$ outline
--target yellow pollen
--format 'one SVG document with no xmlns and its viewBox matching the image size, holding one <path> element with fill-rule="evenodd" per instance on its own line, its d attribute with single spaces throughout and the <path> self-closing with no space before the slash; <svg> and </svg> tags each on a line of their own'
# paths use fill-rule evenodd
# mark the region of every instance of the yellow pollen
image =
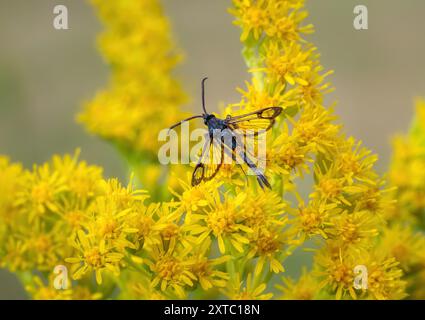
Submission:
<svg viewBox="0 0 425 320">
<path fill-rule="evenodd" d="M 353 271 L 348 268 L 347 266 L 341 264 L 337 266 L 333 269 L 332 275 L 333 277 L 336 282 L 344 284 L 345 286 L 349 286 L 352 285 L 353 281 Z"/>
<path fill-rule="evenodd" d="M 150 233 L 153 222 L 152 218 L 146 216 L 142 216 L 138 222 L 138 231 L 139 237 L 146 237 Z"/>
<path fill-rule="evenodd" d="M 267 16 L 266 12 L 263 10 L 258 8 L 252 7 L 247 9 L 245 14 L 244 19 L 248 25 L 252 26 L 255 28 L 259 28 L 264 26 L 266 22 Z"/>
<path fill-rule="evenodd" d="M 208 215 L 207 222 L 208 225 L 216 236 L 217 236 L 223 233 L 230 232 L 232 231 L 232 228 L 235 224 L 233 212 L 225 210 L 220 210 L 211 213 Z"/>
<path fill-rule="evenodd" d="M 175 276 L 175 275 L 179 273 L 180 269 L 181 269 L 179 263 L 173 258 L 169 258 L 167 259 L 165 258 L 159 261 L 158 261 L 157 265 L 158 275 L 162 278 L 166 280 L 172 280 Z"/>
<path fill-rule="evenodd" d="M 357 226 L 355 223 L 353 223 L 351 219 L 348 219 L 345 223 L 345 224 L 341 226 L 340 233 L 341 236 L 343 240 L 352 243 L 356 242 L 360 238 L 358 233 Z"/>
<path fill-rule="evenodd" d="M 300 210 L 300 215 L 301 221 L 303 228 L 306 233 L 310 233 L 313 232 L 319 228 L 322 221 L 320 213 L 316 211 L 309 208 L 305 208 Z"/>
<path fill-rule="evenodd" d="M 273 236 L 269 235 L 262 235 L 264 236 L 260 236 L 257 242 L 258 253 L 261 255 L 266 255 L 274 253 L 278 251 L 279 249 L 279 243 Z"/>
<path fill-rule="evenodd" d="M 346 173 L 350 173 L 357 174 L 360 170 L 360 165 L 354 155 L 350 153 L 346 153 L 342 155 L 341 156 L 341 168 L 342 172 Z"/>
<path fill-rule="evenodd" d="M 84 255 L 85 260 L 87 263 L 89 265 L 95 268 L 98 267 L 100 267 L 102 264 L 102 257 L 99 250 L 97 248 L 93 248 Z"/>
<path fill-rule="evenodd" d="M 164 240 L 169 240 L 177 236 L 179 232 L 179 228 L 177 225 L 173 224 L 169 224 L 161 233 L 162 237 L 163 235 Z"/>
<path fill-rule="evenodd" d="M 319 188 L 326 198 L 333 198 L 337 196 L 341 193 L 341 184 L 339 180 L 335 179 L 322 179 L 319 184 Z"/>
<path fill-rule="evenodd" d="M 113 219 L 108 219 L 104 218 L 99 220 L 99 234 L 106 238 L 115 238 L 118 230 L 118 226 L 117 222 Z"/>
<path fill-rule="evenodd" d="M 207 259 L 204 258 L 203 261 L 201 261 L 194 265 L 193 269 L 193 273 L 199 276 L 205 276 L 209 274 L 209 265 Z"/>
<path fill-rule="evenodd" d="M 298 154 L 297 149 L 294 145 L 289 145 L 283 152 L 281 158 L 284 164 L 292 168 L 296 167 L 298 164 L 302 163 L 302 161 L 303 157 Z"/>
</svg>

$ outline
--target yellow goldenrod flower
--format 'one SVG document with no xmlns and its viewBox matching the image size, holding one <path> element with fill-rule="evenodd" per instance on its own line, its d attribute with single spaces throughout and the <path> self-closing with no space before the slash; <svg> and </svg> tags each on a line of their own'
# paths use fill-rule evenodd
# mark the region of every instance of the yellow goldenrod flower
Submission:
<svg viewBox="0 0 425 320">
<path fill-rule="evenodd" d="M 20 185 L 20 181 L 22 178 L 22 172 L 23 170 L 21 164 L 11 164 L 8 158 L 0 155 L 0 221 L 2 222 L 0 225 L 0 239 L 2 239 L 3 233 L 7 232 L 6 231 L 6 226 L 14 222 L 16 215 L 18 210 L 14 204 L 14 199 L 13 195 L 19 190 Z"/>
<path fill-rule="evenodd" d="M 319 286 L 335 294 L 337 299 L 343 299 L 350 298 L 355 299 L 359 298 L 366 299 L 401 299 L 405 297 L 405 289 L 406 285 L 405 281 L 401 280 L 403 273 L 399 267 L 399 263 L 393 258 L 374 251 L 370 252 L 360 252 L 353 250 L 346 251 L 339 248 L 337 244 L 333 243 L 323 250 L 316 256 L 315 265 L 315 273 L 318 277 L 323 279 Z M 367 273 L 367 289 L 357 289 L 353 286 L 356 275 L 354 270 L 357 265 L 365 266 Z"/>
<path fill-rule="evenodd" d="M 140 160 L 140 156 L 155 156 L 159 146 L 157 138 L 159 131 L 178 121 L 182 114 L 177 107 L 184 102 L 185 97 L 179 84 L 171 75 L 172 70 L 180 59 L 170 36 L 169 23 L 163 14 L 161 6 L 158 0 L 135 1 L 131 0 L 120 0 L 107 3 L 103 1 L 93 0 L 92 2 L 106 28 L 99 40 L 101 51 L 112 69 L 113 75 L 108 89 L 97 94 L 93 100 L 85 105 L 84 111 L 79 116 L 79 121 L 85 124 L 89 131 L 115 143 L 121 151 L 128 155 L 132 155 L 131 165 Z"/>
<path fill-rule="evenodd" d="M 425 237 L 420 232 L 414 232 L 410 226 L 404 226 L 400 224 L 395 224 L 386 228 L 385 227 L 379 247 L 382 252 L 387 252 L 391 255 L 396 258 L 403 270 L 406 272 L 417 269 L 418 267 L 423 268 L 425 248 Z"/>
<path fill-rule="evenodd" d="M 194 283 L 197 279 L 196 275 L 192 272 L 193 260 L 188 258 L 188 256 L 190 249 L 183 249 L 179 246 L 176 245 L 166 248 L 162 242 L 159 245 L 153 246 L 149 253 L 149 259 L 146 260 L 146 264 L 153 273 L 154 277 L 151 282 L 152 287 L 159 287 L 161 291 L 167 295 L 171 295 L 180 298 L 185 298 L 187 294 L 185 288 L 194 286 Z"/>
<path fill-rule="evenodd" d="M 344 248 L 348 246 L 357 250 L 368 249 L 373 244 L 373 240 L 378 236 L 379 232 L 377 228 L 380 225 L 377 217 L 372 215 L 367 211 L 356 211 L 352 213 L 343 212 L 337 216 L 334 216 L 331 220 L 331 225 L 328 231 L 329 237 L 333 239 L 337 239 L 341 243 L 341 247 Z"/>
<path fill-rule="evenodd" d="M 318 283 L 316 277 L 312 273 L 308 273 L 304 268 L 302 274 L 296 283 L 293 279 L 287 278 L 282 277 L 282 285 L 276 285 L 277 289 L 282 293 L 278 298 L 284 300 L 311 300 L 315 299 L 319 297 L 318 287 Z"/>
<path fill-rule="evenodd" d="M 222 290 L 225 295 L 229 298 L 235 300 L 268 300 L 273 297 L 273 293 L 264 293 L 268 286 L 265 283 L 255 284 L 255 278 L 253 274 L 248 274 L 246 278 L 246 284 L 241 279 L 241 275 L 238 271 L 234 277 L 229 283 L 228 288 Z"/>
<path fill-rule="evenodd" d="M 213 198 L 204 213 L 192 217 L 198 221 L 197 225 L 192 228 L 192 235 L 198 235 L 197 243 L 201 243 L 205 239 L 211 235 L 217 239 L 220 252 L 223 254 L 232 248 L 235 248 L 240 253 L 244 252 L 243 245 L 250 243 L 246 235 L 253 232 L 252 229 L 244 224 L 243 214 L 240 208 L 243 202 L 246 198 L 246 194 L 241 192 L 234 198 L 230 198 L 224 195 L 226 201 L 222 202 L 220 192 L 216 192 L 209 197 Z"/>
<path fill-rule="evenodd" d="M 26 172 L 21 182 L 24 186 L 18 194 L 14 204 L 26 210 L 30 210 L 30 220 L 32 220 L 38 216 L 44 214 L 48 211 L 55 213 L 58 211 L 57 203 L 59 199 L 59 195 L 67 190 L 65 178 L 54 171 L 49 164 L 45 164 L 39 167 L 35 166 L 32 172 Z"/>
<path fill-rule="evenodd" d="M 336 204 L 316 201 L 310 201 L 307 207 L 304 202 L 301 202 L 297 210 L 290 210 L 295 217 L 295 229 L 297 231 L 301 241 L 303 241 L 316 235 L 320 235 L 325 239 L 327 239 L 332 226 L 331 218 L 339 215 L 342 210 Z"/>
<path fill-rule="evenodd" d="M 76 265 L 75 270 L 73 274 L 73 278 L 78 280 L 89 271 L 94 271 L 96 276 L 96 280 L 98 284 L 102 284 L 102 271 L 108 270 L 112 272 L 115 276 L 119 275 L 120 270 L 119 267 L 119 262 L 123 259 L 124 255 L 121 253 L 116 251 L 114 247 L 108 246 L 105 239 L 101 239 L 98 245 L 94 238 L 80 230 L 75 237 L 72 244 L 78 250 L 79 254 L 77 257 L 66 258 L 65 261 Z"/>
<path fill-rule="evenodd" d="M 259 39 L 265 27 L 269 22 L 269 17 L 267 9 L 267 1 L 263 0 L 256 1 L 254 0 L 238 0 L 234 2 L 235 9 L 231 9 L 228 11 L 238 18 L 235 22 L 236 25 L 240 25 L 242 27 L 243 31 L 240 37 L 240 41 L 245 41 L 248 37 L 251 32 L 255 40 Z"/>
<path fill-rule="evenodd" d="M 160 291 L 154 288 L 146 277 L 141 277 L 139 274 L 133 273 L 128 276 L 127 275 L 125 285 L 120 289 L 124 290 L 120 293 L 120 299 L 133 299 L 140 300 L 138 299 L 151 300 L 164 300 L 168 297 Z"/>
<path fill-rule="evenodd" d="M 180 204 L 183 211 L 187 213 L 186 219 L 190 223 L 190 218 L 192 213 L 200 212 L 201 209 L 207 207 L 210 199 L 207 199 L 205 195 L 214 193 L 221 186 L 217 181 L 204 183 L 199 185 L 195 187 L 191 187 L 189 183 L 179 179 L 180 184 L 183 189 L 180 194 L 172 190 L 170 190 L 173 195 L 178 199 Z"/>
<path fill-rule="evenodd" d="M 265 68 L 260 68 L 252 69 L 253 72 L 264 71 L 272 81 L 287 83 L 294 87 L 295 84 L 306 85 L 309 83 L 303 77 L 304 72 L 311 71 L 311 60 L 315 47 L 307 51 L 303 51 L 297 43 L 292 42 L 289 46 L 285 48 L 284 53 L 276 44 L 271 44 L 269 48 L 266 49 L 266 56 L 264 57 L 265 63 Z"/>
<path fill-rule="evenodd" d="M 87 201 L 95 195 L 98 181 L 102 179 L 103 169 L 97 166 L 89 166 L 85 161 L 78 161 L 78 157 L 80 152 L 78 149 L 73 156 L 67 155 L 63 157 L 57 156 L 53 156 L 52 161 L 52 166 L 59 176 L 64 177 L 68 186 L 68 191 L 74 194 L 77 199 L 81 201 Z"/>
<path fill-rule="evenodd" d="M 393 152 L 388 174 L 393 187 L 384 197 L 391 204 L 385 212 L 383 216 L 388 219 L 389 223 L 385 229 L 380 244 L 380 249 L 393 255 L 398 260 L 406 275 L 409 298 L 416 299 L 423 299 L 425 295 L 423 288 L 425 283 L 425 237 L 423 232 L 425 228 L 425 217 L 424 213 L 425 205 L 425 185 L 424 181 L 425 173 L 425 99 L 417 99 L 415 116 L 409 133 L 403 136 L 399 135 L 393 140 Z"/>
<path fill-rule="evenodd" d="M 225 287 L 230 276 L 226 273 L 217 269 L 218 265 L 219 266 L 233 258 L 230 255 L 218 257 L 218 258 L 209 259 L 208 256 L 211 249 L 211 240 L 206 240 L 200 245 L 195 248 L 196 252 L 195 251 L 193 260 L 192 269 L 192 273 L 196 276 L 199 283 L 203 290 L 207 291 L 212 288 Z"/>
</svg>

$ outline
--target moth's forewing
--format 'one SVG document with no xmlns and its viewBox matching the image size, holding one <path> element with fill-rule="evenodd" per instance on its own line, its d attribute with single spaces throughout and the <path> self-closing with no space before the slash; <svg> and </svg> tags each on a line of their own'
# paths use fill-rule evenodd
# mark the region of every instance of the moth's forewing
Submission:
<svg viewBox="0 0 425 320">
<path fill-rule="evenodd" d="M 275 122 L 275 118 L 281 114 L 283 108 L 277 107 L 270 107 L 268 108 L 260 109 L 260 110 L 243 115 L 228 118 L 226 121 L 227 125 L 233 130 L 239 129 L 240 130 L 258 131 L 265 130 L 269 130 L 273 126 Z M 253 133 L 257 136 L 258 134 Z"/>
<path fill-rule="evenodd" d="M 213 138 L 208 137 L 208 139 L 204 149 L 196 167 L 192 175 L 192 186 L 198 185 L 202 181 L 207 181 L 212 179 L 218 172 L 222 164 L 223 160 L 223 149 L 221 145 L 220 141 Z"/>
<path fill-rule="evenodd" d="M 192 177 L 192 183 L 191 181 L 192 186 L 195 186 L 201 183 L 203 179 L 204 173 L 204 166 L 202 163 L 198 163 L 193 172 Z"/>
</svg>

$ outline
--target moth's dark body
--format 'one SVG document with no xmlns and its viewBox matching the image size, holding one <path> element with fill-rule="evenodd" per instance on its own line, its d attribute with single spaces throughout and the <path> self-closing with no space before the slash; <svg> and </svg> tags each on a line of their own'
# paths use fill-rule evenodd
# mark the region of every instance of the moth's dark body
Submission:
<svg viewBox="0 0 425 320">
<path fill-rule="evenodd" d="M 233 135 L 231 130 L 228 126 L 226 120 L 220 119 L 216 117 L 210 114 L 206 116 L 204 122 L 206 126 L 207 124 L 209 137 L 211 139 L 215 138 L 214 137 L 214 132 L 219 132 L 221 135 L 222 139 L 224 142 L 229 141 L 226 137 L 227 135 L 231 136 L 232 145 L 230 146 L 229 146 L 233 151 L 236 147 L 237 143 L 235 135 L 234 134 Z"/>
<path fill-rule="evenodd" d="M 221 119 L 218 118 L 213 115 L 210 114 L 206 116 L 204 121 L 205 125 L 207 125 L 210 136 L 212 136 L 214 130 L 223 130 L 228 129 L 228 127 L 225 120 Z"/>
<path fill-rule="evenodd" d="M 197 165 L 192 175 L 192 186 L 196 186 L 203 181 L 211 180 L 218 172 L 222 164 L 222 161 L 217 164 L 213 164 L 203 163 L 205 154 L 208 148 L 214 147 L 214 143 L 220 145 L 221 160 L 223 157 L 224 153 L 230 154 L 234 160 L 236 156 L 241 157 L 246 165 L 254 172 L 262 189 L 266 186 L 271 189 L 271 186 L 267 179 L 255 164 L 243 150 L 237 150 L 238 137 L 234 130 L 239 128 L 241 123 L 248 127 L 255 127 L 255 120 L 261 120 L 263 128 L 255 128 L 264 131 L 268 130 L 273 126 L 275 118 L 282 112 L 282 108 L 278 107 L 273 107 L 265 108 L 243 115 L 232 117 L 229 115 L 224 119 L 220 119 L 213 115 L 206 113 L 204 93 L 204 84 L 206 77 L 202 81 L 202 106 L 204 111 L 203 115 L 194 116 L 186 119 L 172 126 L 170 129 L 175 128 L 185 121 L 191 120 L 197 118 L 203 118 L 204 122 L 208 129 L 208 143 L 204 149 Z M 253 135 L 257 136 L 258 133 Z"/>
</svg>

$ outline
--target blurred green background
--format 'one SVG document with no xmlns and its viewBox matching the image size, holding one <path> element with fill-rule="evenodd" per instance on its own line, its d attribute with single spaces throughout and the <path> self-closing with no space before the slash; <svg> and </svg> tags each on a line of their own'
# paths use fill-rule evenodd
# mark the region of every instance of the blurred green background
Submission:
<svg viewBox="0 0 425 320">
<path fill-rule="evenodd" d="M 21 161 L 27 167 L 47 160 L 55 153 L 71 153 L 78 147 L 82 148 L 81 159 L 105 167 L 105 176 L 126 179 L 126 170 L 112 146 L 88 134 L 74 121 L 83 101 L 90 100 L 97 91 L 107 84 L 108 69 L 96 49 L 95 38 L 102 28 L 88 2 L 83 0 L 0 0 L 0 154 L 9 155 L 13 161 Z M 379 156 L 378 170 L 383 174 L 389 161 L 390 149 L 389 140 L 395 133 L 407 130 L 413 111 L 412 98 L 425 94 L 425 44 L 423 40 L 425 4 L 424 0 L 306 0 L 310 15 L 309 21 L 315 25 L 317 33 L 307 38 L 318 46 L 324 67 L 336 71 L 330 78 L 337 90 L 327 97 L 329 102 L 338 101 L 336 112 L 347 133 L 360 139 Z M 186 54 L 185 62 L 176 72 L 193 100 L 184 108 L 199 111 L 199 80 L 208 75 L 207 101 L 210 109 L 222 102 L 234 102 L 240 99 L 234 88 L 242 85 L 248 75 L 240 55 L 239 30 L 231 25 L 232 19 L 226 10 L 231 0 L 163 0 L 166 11 L 171 20 L 176 40 Z M 25 294 L 16 279 L 6 271 L 0 269 L 0 299 L 14 299 L 25 298 Z M 369 8 L 369 31 L 356 31 L 353 27 L 353 8 L 360 3 Z M 70 30 L 54 30 L 53 25 L 53 7 L 59 4 L 67 5 Z"/>
</svg>

